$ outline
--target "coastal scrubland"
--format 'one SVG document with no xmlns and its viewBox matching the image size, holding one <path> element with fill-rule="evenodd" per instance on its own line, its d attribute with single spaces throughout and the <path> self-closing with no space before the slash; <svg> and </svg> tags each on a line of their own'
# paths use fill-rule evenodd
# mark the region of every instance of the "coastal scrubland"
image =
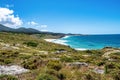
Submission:
<svg viewBox="0 0 120 80">
<path fill-rule="evenodd" d="M 11 70 L 4 72 L 1 67 L 0 70 L 0 80 L 120 80 L 120 49 L 108 47 L 104 48 L 100 50 L 93 50 L 77 51 L 73 49 L 68 46 L 58 44 L 47 42 L 43 39 L 48 38 L 59 38 L 55 35 L 43 34 L 33 34 L 29 35 L 29 34 L 16 33 L 12 33 L 0 32 L 0 67 L 3 66 L 8 67 L 14 65 L 20 66 L 21 67 L 27 70 L 26 72 L 16 73 L 10 73 Z"/>
</svg>

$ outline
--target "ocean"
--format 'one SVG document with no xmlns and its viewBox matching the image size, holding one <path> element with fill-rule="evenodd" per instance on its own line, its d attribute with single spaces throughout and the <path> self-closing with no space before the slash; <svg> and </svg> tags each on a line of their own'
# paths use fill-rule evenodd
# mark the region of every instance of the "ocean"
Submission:
<svg viewBox="0 0 120 80">
<path fill-rule="evenodd" d="M 120 48 L 120 35 L 116 35 L 112 34 L 114 35 L 89 35 L 75 36 L 66 36 L 62 38 L 54 40 L 53 42 L 56 43 L 67 45 L 77 50 L 92 50 L 101 49 L 105 47 L 111 47 Z"/>
</svg>

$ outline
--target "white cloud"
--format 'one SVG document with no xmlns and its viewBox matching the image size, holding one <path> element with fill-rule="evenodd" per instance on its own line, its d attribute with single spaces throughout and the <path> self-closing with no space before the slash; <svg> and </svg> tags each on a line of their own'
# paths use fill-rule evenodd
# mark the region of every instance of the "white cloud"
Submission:
<svg viewBox="0 0 120 80">
<path fill-rule="evenodd" d="M 15 27 L 21 26 L 23 22 L 22 21 L 19 17 L 14 15 L 14 11 L 7 8 L 0 8 L 0 24 L 2 24 L 6 26 L 14 28 Z"/>
<path fill-rule="evenodd" d="M 29 24 L 27 25 L 33 25 L 34 26 L 39 24 L 33 21 L 31 21 L 27 23 Z"/>
<path fill-rule="evenodd" d="M 33 27 L 33 26 L 39 28 L 43 28 L 41 29 L 46 28 L 47 28 L 47 25 L 41 25 L 38 23 L 34 21 L 31 21 L 27 22 L 27 24 Z"/>
<path fill-rule="evenodd" d="M 46 32 L 49 30 L 43 29 L 42 29 L 39 31 Z"/>
<path fill-rule="evenodd" d="M 26 23 L 28 24 L 26 25 L 29 25 L 29 27 L 34 28 L 41 31 L 46 32 L 48 31 L 47 28 L 49 26 L 45 25 L 41 25 L 38 23 L 34 21 L 30 21 Z"/>
<path fill-rule="evenodd" d="M 47 25 L 41 25 L 41 28 L 47 28 Z"/>
<path fill-rule="evenodd" d="M 46 32 L 49 30 L 45 29 L 49 26 L 45 25 L 41 25 L 40 28 L 41 26 L 41 30 L 39 31 Z"/>
</svg>

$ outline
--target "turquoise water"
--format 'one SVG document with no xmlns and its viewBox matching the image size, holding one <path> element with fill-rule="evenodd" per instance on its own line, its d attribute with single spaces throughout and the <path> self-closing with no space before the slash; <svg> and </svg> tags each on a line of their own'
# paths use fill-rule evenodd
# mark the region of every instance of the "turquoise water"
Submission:
<svg viewBox="0 0 120 80">
<path fill-rule="evenodd" d="M 86 36 L 69 36 L 61 38 L 60 40 L 63 40 L 63 42 L 73 48 L 78 49 L 101 49 L 105 47 L 109 47 L 107 46 L 111 47 L 120 48 L 120 35 L 88 35 Z"/>
</svg>

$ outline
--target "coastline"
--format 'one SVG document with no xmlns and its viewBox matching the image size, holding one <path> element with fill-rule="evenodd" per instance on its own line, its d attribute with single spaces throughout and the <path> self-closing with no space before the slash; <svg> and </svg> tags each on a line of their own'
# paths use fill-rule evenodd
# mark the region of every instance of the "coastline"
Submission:
<svg viewBox="0 0 120 80">
<path fill-rule="evenodd" d="M 67 36 L 65 36 L 61 38 L 58 38 L 58 39 L 43 39 L 48 42 L 47 42 L 56 43 L 56 44 L 65 45 L 65 46 L 69 46 L 69 44 L 66 43 L 67 42 L 67 40 L 61 40 L 61 39 L 65 39 L 65 38 L 71 37 L 67 35 Z M 88 49 L 84 49 L 84 48 L 73 48 L 74 49 L 78 51 L 84 51 Z M 72 47 L 71 48 L 72 48 Z"/>
<path fill-rule="evenodd" d="M 53 43 L 59 44 L 67 46 L 69 45 L 65 43 L 67 41 L 56 39 L 44 39 L 45 41 Z"/>
</svg>

